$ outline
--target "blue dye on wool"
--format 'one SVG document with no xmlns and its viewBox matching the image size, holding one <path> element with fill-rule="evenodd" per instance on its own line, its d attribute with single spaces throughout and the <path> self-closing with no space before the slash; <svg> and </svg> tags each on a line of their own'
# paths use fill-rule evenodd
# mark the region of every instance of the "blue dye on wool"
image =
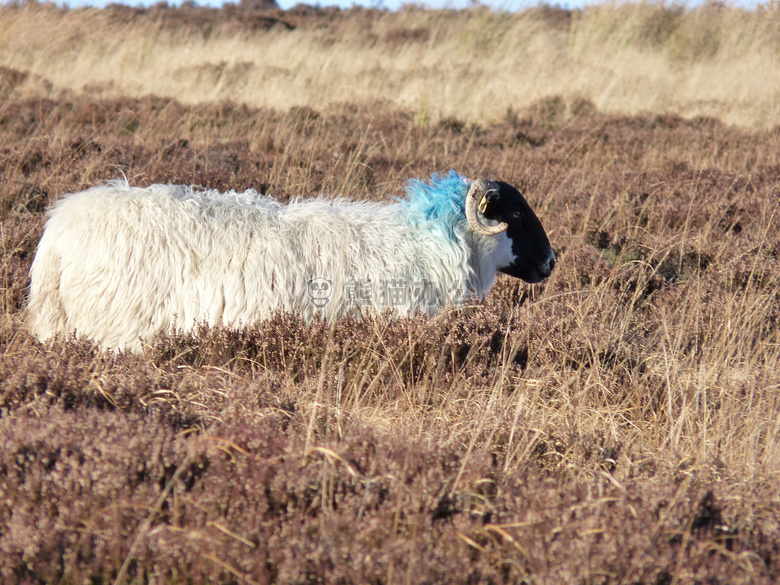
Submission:
<svg viewBox="0 0 780 585">
<path fill-rule="evenodd" d="M 407 197 L 399 201 L 413 226 L 428 222 L 434 222 L 447 227 L 450 234 L 453 227 L 460 222 L 465 220 L 465 199 L 471 182 L 451 169 L 447 175 L 434 173 L 428 182 L 415 179 L 410 180 L 406 189 Z"/>
</svg>

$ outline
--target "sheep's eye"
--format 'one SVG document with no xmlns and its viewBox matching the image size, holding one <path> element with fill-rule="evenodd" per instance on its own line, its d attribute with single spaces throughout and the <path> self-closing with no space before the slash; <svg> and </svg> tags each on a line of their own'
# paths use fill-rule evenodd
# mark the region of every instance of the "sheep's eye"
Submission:
<svg viewBox="0 0 780 585">
<path fill-rule="evenodd" d="M 513 218 L 518 219 L 522 217 L 522 212 L 520 211 L 516 211 L 511 214 Z"/>
</svg>

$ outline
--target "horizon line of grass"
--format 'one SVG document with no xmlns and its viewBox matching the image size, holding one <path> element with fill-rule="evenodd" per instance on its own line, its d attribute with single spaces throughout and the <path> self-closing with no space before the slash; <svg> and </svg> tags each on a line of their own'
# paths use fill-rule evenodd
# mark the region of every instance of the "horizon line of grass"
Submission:
<svg viewBox="0 0 780 585">
<path fill-rule="evenodd" d="M 780 32 L 772 25 L 779 10 L 776 5 L 763 5 L 751 10 L 715 3 L 689 7 L 659 3 L 603 3 L 572 10 L 539 6 L 508 14 L 482 8 L 459 11 L 406 9 L 397 11 L 293 9 L 289 11 L 247 12 L 234 5 L 216 9 L 192 6 L 137 8 L 119 6 L 65 10 L 47 4 L 25 3 L 0 6 L 0 64 L 28 77 L 4 89 L 7 96 L 83 94 L 103 97 L 156 95 L 173 97 L 187 104 L 224 101 L 285 110 L 294 105 L 321 109 L 335 103 L 391 103 L 414 112 L 420 123 L 454 117 L 469 122 L 488 122 L 553 97 L 560 97 L 570 110 L 581 99 L 607 114 L 631 115 L 642 112 L 712 117 L 743 128 L 756 129 L 780 126 Z"/>
</svg>

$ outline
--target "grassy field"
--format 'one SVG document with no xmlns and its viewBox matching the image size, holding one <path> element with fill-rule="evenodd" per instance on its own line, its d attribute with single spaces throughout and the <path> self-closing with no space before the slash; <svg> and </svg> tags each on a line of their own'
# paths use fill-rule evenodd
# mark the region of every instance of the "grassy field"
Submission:
<svg viewBox="0 0 780 585">
<path fill-rule="evenodd" d="M 5 583 L 483 583 L 768 584 L 780 581 L 780 149 L 776 37 L 767 14 L 712 5 L 689 12 L 652 5 L 599 7 L 581 13 L 539 8 L 514 15 L 473 12 L 270 11 L 179 9 L 63 11 L 47 5 L 0 6 L 0 582 Z M 161 335 L 140 355 L 101 353 L 85 339 L 41 345 L 23 329 L 28 273 L 49 205 L 61 195 L 124 174 L 132 183 L 175 182 L 224 189 L 256 188 L 280 199 L 321 194 L 386 201 L 403 193 L 405 180 L 452 168 L 471 177 L 490 175 L 520 186 L 545 226 L 560 260 L 549 280 L 532 286 L 502 276 L 488 298 L 435 316 L 307 324 L 288 314 L 236 331 L 203 329 L 194 335 Z"/>
<path fill-rule="evenodd" d="M 780 126 L 780 9 L 776 2 L 752 11 L 712 3 L 691 11 L 656 3 L 607 5 L 575 12 L 543 7 L 512 14 L 481 9 L 436 12 L 409 8 L 397 13 L 298 9 L 290 11 L 244 12 L 234 6 L 221 11 L 203 8 L 180 10 L 162 7 L 144 11 L 132 8 L 63 11 L 52 5 L 25 4 L 0 10 L 0 65 L 31 73 L 18 92 L 57 96 L 83 92 L 98 97 L 166 96 L 189 104 L 230 99 L 250 106 L 286 109 L 293 105 L 321 108 L 335 102 L 390 101 L 409 110 L 422 122 L 452 115 L 469 123 L 502 118 L 508 108 L 523 109 L 548 96 L 561 96 L 568 112 L 585 98 L 602 112 L 622 115 L 643 112 L 715 117 L 728 123 L 754 129 Z"/>
</svg>

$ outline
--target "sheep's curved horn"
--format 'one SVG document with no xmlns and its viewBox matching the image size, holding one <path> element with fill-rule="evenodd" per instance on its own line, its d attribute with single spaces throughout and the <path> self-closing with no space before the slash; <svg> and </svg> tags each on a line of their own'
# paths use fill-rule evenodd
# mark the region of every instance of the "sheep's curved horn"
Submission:
<svg viewBox="0 0 780 585">
<path fill-rule="evenodd" d="M 495 235 L 503 232 L 507 230 L 508 224 L 503 222 L 494 226 L 486 225 L 480 218 L 477 209 L 479 203 L 489 192 L 498 192 L 498 186 L 492 181 L 485 179 L 477 179 L 471 186 L 466 197 L 465 209 L 467 220 L 471 228 L 477 233 L 484 235 Z"/>
</svg>

